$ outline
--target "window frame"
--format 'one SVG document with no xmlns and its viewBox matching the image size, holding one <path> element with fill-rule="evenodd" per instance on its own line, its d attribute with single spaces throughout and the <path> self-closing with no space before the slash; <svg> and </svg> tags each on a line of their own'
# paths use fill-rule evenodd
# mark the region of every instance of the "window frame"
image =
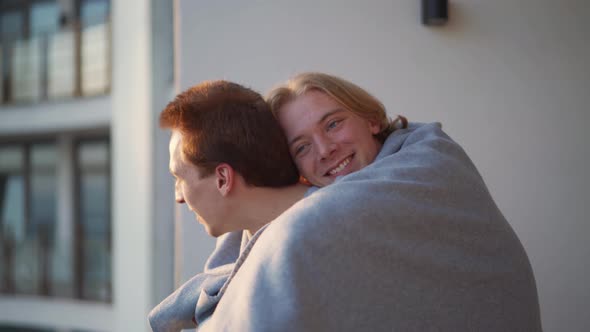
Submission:
<svg viewBox="0 0 590 332">
<path fill-rule="evenodd" d="M 64 100 L 101 95 L 106 95 L 110 93 L 112 84 L 112 31 L 111 26 L 112 0 L 73 0 L 73 16 L 69 19 L 61 14 L 59 18 L 60 29 L 71 29 L 74 34 L 73 49 L 73 61 L 74 83 L 73 90 L 70 95 L 55 97 L 49 96 L 50 87 L 49 76 L 49 55 L 47 38 L 43 38 L 42 43 L 40 70 L 39 76 L 40 94 L 39 99 L 21 100 L 15 100 L 14 94 L 14 78 L 9 70 L 12 66 L 12 54 L 14 41 L 8 41 L 8 46 L 5 46 L 0 34 L 0 50 L 1 54 L 0 73 L 1 84 L 0 105 L 11 105 L 34 104 L 47 101 Z M 83 71 L 82 62 L 83 52 L 82 48 L 83 37 L 82 7 L 85 2 L 105 2 L 107 6 L 107 15 L 104 22 L 107 30 L 106 43 L 106 85 L 103 92 L 97 92 L 84 93 L 83 86 Z M 55 0 L 1 0 L 0 5 L 0 15 L 5 12 L 14 11 L 19 11 L 23 15 L 22 26 L 22 40 L 30 40 L 31 36 L 31 15 L 33 5 L 39 3 L 59 3 Z"/>
<path fill-rule="evenodd" d="M 73 247 L 75 253 L 73 265 L 74 269 L 74 297 L 78 299 L 87 300 L 94 300 L 84 297 L 84 277 L 85 267 L 83 253 L 84 255 L 84 240 L 85 234 L 82 219 L 82 215 L 81 202 L 82 198 L 81 187 L 81 172 L 79 151 L 82 144 L 92 142 L 106 142 L 108 150 L 107 153 L 107 165 L 106 174 L 108 179 L 107 184 L 107 203 L 109 210 L 108 221 L 107 244 L 107 248 L 111 254 L 111 263 L 113 259 L 112 244 L 112 190 L 111 157 L 112 153 L 110 137 L 106 136 L 94 135 L 92 136 L 75 138 L 72 146 L 74 181 L 74 200 L 73 204 L 74 214 L 74 243 Z M 112 266 L 111 268 L 111 277 L 107 287 L 109 292 L 106 303 L 112 303 L 113 294 L 112 279 Z"/>
<path fill-rule="evenodd" d="M 70 167 L 72 181 L 67 190 L 73 198 L 71 202 L 72 227 L 71 260 L 70 264 L 72 279 L 70 296 L 58 295 L 52 295 L 52 274 L 39 272 L 37 291 L 32 292 L 18 292 L 14 278 L 15 272 L 15 267 L 14 263 L 16 255 L 13 246 L 10 259 L 12 264 L 5 264 L 6 269 L 0 276 L 0 295 L 28 295 L 58 298 L 69 298 L 100 303 L 112 303 L 113 293 L 113 286 L 112 263 L 114 259 L 114 254 L 112 250 L 112 222 L 113 218 L 112 201 L 112 150 L 111 139 L 107 129 L 96 129 L 87 131 L 76 131 L 65 134 L 61 133 L 38 135 L 21 137 L 17 136 L 8 138 L 0 137 L 0 147 L 15 146 L 23 150 L 23 168 L 14 173 L 23 176 L 24 198 L 24 226 L 27 233 L 31 227 L 31 204 L 32 190 L 31 179 L 33 170 L 31 158 L 32 146 L 40 144 L 55 144 L 57 154 L 61 148 L 59 135 L 67 135 L 71 143 L 68 150 Z M 81 201 L 81 169 L 79 161 L 79 148 L 83 143 L 96 142 L 106 143 L 107 149 L 106 169 L 99 169 L 107 176 L 106 199 L 108 210 L 107 231 L 106 242 L 111 264 L 107 287 L 108 293 L 105 300 L 92 298 L 84 296 L 84 268 L 83 233 Z M 51 264 L 51 258 L 45 256 L 40 268 L 45 265 Z M 7 258 L 3 249 L 0 259 L 4 262 Z M 4 220 L 0 220 L 0 229 L 3 229 Z M 56 189 L 61 185 L 57 179 Z M 56 219 L 54 227 L 60 222 Z M 57 173 L 60 165 L 58 164 L 56 170 Z M 61 191 L 58 188 L 56 195 Z M 0 230 L 1 235 L 4 230 Z"/>
</svg>

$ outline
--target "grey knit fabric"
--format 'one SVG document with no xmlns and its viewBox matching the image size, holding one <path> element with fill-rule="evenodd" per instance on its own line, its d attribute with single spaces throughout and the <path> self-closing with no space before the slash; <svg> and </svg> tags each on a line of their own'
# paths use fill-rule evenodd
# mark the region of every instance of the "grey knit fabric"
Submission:
<svg viewBox="0 0 590 332">
<path fill-rule="evenodd" d="M 495 204 L 478 172 L 461 147 L 442 132 L 439 124 L 415 125 L 391 135 L 374 163 L 359 171 L 348 175 L 306 197 L 271 223 L 262 234 L 230 284 L 212 316 L 200 327 L 199 331 L 238 331 L 242 332 L 295 331 L 541 331 L 541 326 L 536 286 L 529 261 L 519 240 Z"/>
</svg>

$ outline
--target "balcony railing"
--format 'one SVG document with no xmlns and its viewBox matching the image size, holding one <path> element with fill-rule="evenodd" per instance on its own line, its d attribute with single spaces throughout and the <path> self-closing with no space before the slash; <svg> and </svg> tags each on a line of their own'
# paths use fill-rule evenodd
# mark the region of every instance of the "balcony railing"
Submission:
<svg viewBox="0 0 590 332">
<path fill-rule="evenodd" d="M 110 52 L 111 36 L 110 22 L 80 28 L 80 24 L 73 24 L 71 28 L 57 32 L 41 34 L 27 39 L 8 42 L 4 41 L 0 46 L 0 66 L 3 70 L 0 82 L 0 100 L 2 104 L 23 103 L 31 103 L 49 100 L 106 94 L 110 91 L 111 71 L 111 56 Z"/>
</svg>

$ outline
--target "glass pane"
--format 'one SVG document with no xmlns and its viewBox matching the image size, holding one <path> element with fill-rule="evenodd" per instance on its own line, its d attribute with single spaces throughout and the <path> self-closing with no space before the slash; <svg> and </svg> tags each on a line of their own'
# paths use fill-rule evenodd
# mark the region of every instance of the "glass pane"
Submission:
<svg viewBox="0 0 590 332">
<path fill-rule="evenodd" d="M 4 86 L 5 80 L 7 80 L 11 71 L 11 66 L 9 62 L 11 51 L 15 42 L 22 39 L 24 35 L 23 32 L 23 16 L 21 12 L 14 11 L 10 12 L 7 12 L 0 14 L 0 57 L 3 61 L 0 61 L 0 81 L 2 81 L 0 93 L 0 101 L 4 101 Z"/>
<path fill-rule="evenodd" d="M 31 157 L 32 167 L 35 169 L 55 169 L 57 160 L 56 148 L 54 144 L 37 144 L 32 147 L 31 153 Z"/>
<path fill-rule="evenodd" d="M 20 175 L 14 175 L 0 174 L 0 200 L 2 223 L 2 231 L 5 237 L 7 237 L 14 241 L 22 240 L 24 237 L 25 224 L 24 220 L 25 216 L 24 211 L 24 178 Z"/>
<path fill-rule="evenodd" d="M 81 237 L 83 241 L 82 245 L 83 251 L 82 256 L 83 276 L 82 283 L 83 287 L 82 292 L 84 298 L 108 302 L 111 298 L 111 261 L 110 238 L 111 227 L 110 222 L 110 183 L 108 159 L 108 142 L 86 142 L 79 145 L 78 161 L 79 165 L 80 203 L 80 220 L 83 232 Z"/>
<path fill-rule="evenodd" d="M 0 291 L 14 291 L 14 255 L 16 243 L 23 241 L 25 233 L 24 194 L 24 178 L 20 175 L 0 174 L 0 227 L 0 252 L 2 253 L 0 257 Z"/>
<path fill-rule="evenodd" d="M 0 104 L 2 104 L 4 100 L 4 78 L 3 80 L 4 75 L 3 74 L 4 72 L 3 67 L 4 69 L 3 57 L 4 57 L 2 44 L 0 40 Z"/>
<path fill-rule="evenodd" d="M 42 234 L 42 232 L 51 232 L 54 228 L 56 217 L 56 180 L 54 172 L 34 172 L 31 177 L 31 228 L 30 233 L 37 233 L 38 236 L 48 236 L 53 237 L 51 233 L 47 234 Z"/>
<path fill-rule="evenodd" d="M 47 35 L 52 34 L 59 29 L 59 10 L 57 2 L 39 2 L 32 4 L 30 16 L 30 29 L 31 35 L 35 36 L 40 35 Z"/>
<path fill-rule="evenodd" d="M 81 10 L 81 14 L 83 24 L 81 52 L 82 51 L 81 67 L 82 73 L 82 90 L 84 95 L 89 95 L 102 94 L 108 91 L 109 83 L 109 44 L 108 1 L 88 0 L 83 3 Z"/>
<path fill-rule="evenodd" d="M 36 280 L 38 293 L 48 295 L 51 293 L 52 283 L 51 271 L 55 253 L 56 235 L 57 208 L 56 149 L 55 144 L 38 144 L 31 147 L 31 171 L 30 184 L 31 188 L 30 197 L 30 223 L 28 229 L 28 240 L 34 242 L 34 246 L 38 251 L 36 254 L 37 266 L 35 269 L 31 269 L 32 279 Z"/>
<path fill-rule="evenodd" d="M 82 219 L 86 233 L 90 233 L 102 236 L 108 232 L 108 192 L 108 179 L 106 173 L 92 172 L 84 172 L 81 179 L 82 183 L 82 205 L 81 207 L 83 212 Z"/>
<path fill-rule="evenodd" d="M 0 260 L 0 291 L 6 292 L 10 291 L 14 291 L 14 255 L 16 243 L 22 242 L 25 236 L 25 202 L 24 179 L 22 175 L 23 161 L 23 148 L 16 146 L 5 146 L 0 148 Z"/>
<path fill-rule="evenodd" d="M 6 12 L 1 14 L 0 19 L 0 38 L 3 42 L 8 41 L 13 41 L 17 40 L 22 39 L 23 35 L 23 16 L 21 12 L 14 11 L 12 12 Z"/>
<path fill-rule="evenodd" d="M 5 146 L 0 148 L 0 223 L 4 236 L 8 236 L 13 240 L 21 239 L 24 235 L 25 216 L 24 211 L 24 180 L 22 173 L 24 162 L 24 151 L 22 147 L 16 146 Z"/>
<path fill-rule="evenodd" d="M 95 25 L 100 25 L 106 22 L 109 14 L 109 5 L 108 1 L 104 0 L 86 0 L 82 2 L 81 11 L 81 18 L 83 23 L 83 27 L 87 27 Z"/>
<path fill-rule="evenodd" d="M 74 72 L 75 60 L 74 33 L 71 31 L 60 31 L 50 37 L 48 41 L 48 97 L 52 98 L 72 96 L 74 94 L 75 78 L 75 70 Z"/>
<path fill-rule="evenodd" d="M 15 243 L 14 262 L 14 271 L 13 275 L 16 292 L 20 294 L 38 294 L 40 290 L 40 283 L 39 276 L 42 269 L 42 260 L 43 254 L 39 245 L 39 241 L 35 237 L 26 236 L 23 240 Z"/>
<path fill-rule="evenodd" d="M 80 145 L 79 156 L 80 167 L 84 168 L 91 167 L 100 167 L 104 169 L 107 167 L 108 159 L 108 146 L 103 142 L 86 142 Z"/>
<path fill-rule="evenodd" d="M 24 158 L 24 153 L 22 148 L 18 146 L 5 146 L 0 148 L 0 172 L 19 171 L 23 168 Z"/>
<path fill-rule="evenodd" d="M 54 233 L 56 218 L 56 197 L 57 193 L 55 171 L 56 153 L 54 145 L 46 144 L 39 144 L 31 146 L 30 155 L 30 180 L 29 209 L 30 221 L 26 226 L 24 236 L 19 237 L 15 242 L 14 261 L 14 282 L 17 293 L 26 294 L 50 294 L 50 270 L 50 264 L 53 251 Z"/>
<path fill-rule="evenodd" d="M 41 98 L 41 72 L 42 42 L 40 38 L 35 37 L 33 38 L 19 41 L 14 44 L 12 55 L 11 75 L 12 79 L 13 99 L 16 101 L 35 101 Z"/>
<path fill-rule="evenodd" d="M 30 232 L 38 237 L 43 237 L 48 236 L 53 239 L 52 231 L 54 227 L 56 218 L 56 197 L 57 193 L 56 172 L 56 163 L 57 155 L 55 145 L 51 144 L 38 144 L 31 147 L 31 219 L 31 223 Z"/>
<path fill-rule="evenodd" d="M 109 235 L 110 229 L 110 214 L 108 198 L 108 176 L 104 173 L 83 173 L 81 180 L 81 195 L 82 199 L 81 214 L 81 222 L 83 223 L 84 235 L 84 242 L 83 246 L 84 250 L 83 260 L 84 268 L 84 297 L 104 301 L 108 301 L 110 297 L 110 285 L 111 267 Z"/>
<path fill-rule="evenodd" d="M 74 91 L 75 74 L 74 69 L 75 62 L 74 57 L 74 35 L 72 31 L 59 31 L 59 17 L 60 13 L 58 4 L 55 2 L 40 2 L 33 5 L 31 11 L 31 36 L 37 36 L 47 43 L 46 55 L 47 57 L 47 96 L 51 98 L 59 97 L 72 96 Z"/>
</svg>

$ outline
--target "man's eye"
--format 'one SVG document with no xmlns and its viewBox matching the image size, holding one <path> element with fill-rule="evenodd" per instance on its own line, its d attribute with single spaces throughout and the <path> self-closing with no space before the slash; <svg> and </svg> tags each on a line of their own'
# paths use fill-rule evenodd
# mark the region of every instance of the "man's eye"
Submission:
<svg viewBox="0 0 590 332">
<path fill-rule="evenodd" d="M 307 144 L 301 144 L 296 147 L 294 151 L 296 156 L 301 154 L 302 153 L 306 151 L 309 144 L 305 143 Z"/>
<path fill-rule="evenodd" d="M 330 130 L 335 128 L 340 124 L 341 120 L 333 120 L 329 121 L 326 127 L 327 130 Z"/>
</svg>

